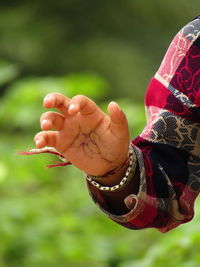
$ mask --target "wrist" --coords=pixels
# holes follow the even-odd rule
[[[129,165],[129,161],[122,165],[124,166],[119,166],[116,171],[113,171],[103,175],[104,176],[93,176],[93,180],[100,183],[105,186],[113,186],[119,183],[122,177],[124,176]]]
[[[101,175],[94,175],[88,174],[88,175],[93,178],[92,179],[96,181],[100,181],[100,182],[112,179],[112,177],[117,177],[121,173],[127,168],[129,164],[130,153],[128,150],[127,154],[126,159],[121,163],[115,166],[118,166],[113,168],[114,169],[111,169],[105,173]]]
[[[134,150],[132,146],[130,146],[129,149],[129,155],[128,160],[125,161],[124,164],[115,169],[111,174],[109,171],[109,175],[98,176],[94,176],[87,174],[85,174],[85,178],[94,186],[100,190],[103,191],[112,192],[121,190],[129,181],[133,175],[137,164],[135,163],[137,162],[136,157]]]

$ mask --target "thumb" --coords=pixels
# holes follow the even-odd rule
[[[114,135],[120,139],[130,139],[130,135],[128,126],[128,122],[125,114],[120,108],[118,104],[115,102],[113,101],[109,103],[108,107],[108,111],[111,123],[111,130],[113,131]]]

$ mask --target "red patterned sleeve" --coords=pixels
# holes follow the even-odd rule
[[[174,228],[183,223],[190,221],[194,215],[194,202],[199,192],[200,186],[200,16],[198,16],[179,31],[171,43],[168,49],[159,69],[151,81],[148,88],[145,99],[145,103],[147,116],[147,124],[141,134],[131,142],[133,146],[137,159],[138,169],[140,173],[140,182],[138,194],[130,194],[126,199],[134,199],[135,203],[126,214],[113,214],[109,206],[109,202],[104,201],[104,194],[89,185],[89,190],[94,200],[100,207],[111,219],[120,224],[131,229],[156,228],[162,232],[166,232]]]

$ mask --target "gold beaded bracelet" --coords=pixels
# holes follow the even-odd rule
[[[125,175],[122,179],[119,184],[112,186],[104,186],[95,181],[95,178],[106,177],[104,176],[96,176],[90,175],[85,173],[85,177],[91,184],[97,188],[102,191],[111,192],[115,192],[121,190],[131,179],[135,170],[137,159],[134,151],[132,145],[130,145],[129,150],[129,165],[126,171]]]

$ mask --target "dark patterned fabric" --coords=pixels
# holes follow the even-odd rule
[[[190,221],[194,215],[194,202],[200,190],[200,16],[198,16],[179,31],[171,43],[162,62],[160,67],[150,83],[145,98],[145,102],[147,118],[147,124],[140,136],[134,139],[132,142],[137,158],[140,172],[140,183],[138,195],[131,194],[128,198],[132,198],[136,201],[134,205],[127,214],[120,215],[116,215],[111,212],[109,208],[109,203],[105,203],[103,193],[89,186],[89,190],[94,200],[100,207],[111,219],[120,224],[131,229],[142,229],[151,227],[156,228],[162,232],[166,232],[174,228],[183,223]]]

